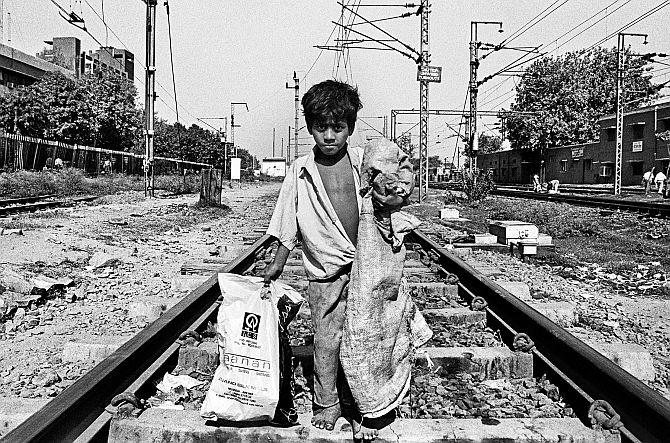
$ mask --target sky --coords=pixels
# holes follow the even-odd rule
[[[317,49],[315,45],[334,44],[342,29],[332,23],[341,17],[342,8],[336,0],[169,0],[175,76],[180,121],[188,126],[194,123],[207,127],[196,118],[230,117],[232,102],[246,102],[249,106],[235,106],[235,143],[260,158],[273,155],[273,127],[275,131],[275,156],[280,154],[282,139],[286,146],[289,129],[294,123],[293,71],[300,77],[300,97],[311,85],[332,77],[357,85],[364,105],[350,143],[358,145],[382,132],[383,117],[393,109],[419,109],[419,85],[414,61],[395,51],[351,49],[345,58],[341,52]],[[656,6],[669,5],[624,31],[649,34],[648,45],[643,46],[641,38],[627,37],[626,44],[641,52],[670,52],[670,33],[666,32],[670,17],[670,1],[652,0],[433,0],[430,10],[429,43],[432,65],[442,67],[442,82],[429,85],[429,108],[434,109],[464,109],[469,73],[470,21],[502,21],[504,33],[499,33],[497,25],[478,25],[478,40],[495,45],[510,37],[509,48],[535,47],[554,56],[591,45]],[[138,103],[143,103],[144,81],[146,4],[140,0],[55,0],[58,4],[84,18],[88,31],[105,45],[128,49],[135,54],[136,85],[139,91]],[[82,41],[82,50],[97,49],[98,44],[82,31],[67,23],[51,0],[4,0],[2,43],[33,55],[43,49],[45,41],[57,36],[76,36]],[[157,110],[159,117],[174,123],[176,117],[171,73],[167,18],[163,0],[158,1],[156,26]],[[454,128],[458,128],[460,117],[431,116],[429,123],[428,154],[456,161]],[[479,110],[509,109],[518,77],[498,75],[479,88]],[[343,0],[347,5],[360,5],[356,12],[368,20],[397,16],[417,9],[401,7],[410,0]],[[420,18],[414,14],[410,17],[376,22],[385,32],[419,51]],[[493,52],[480,62],[478,78],[494,73],[524,53],[516,48]],[[398,117],[397,135],[408,130],[418,144],[418,115]],[[389,38],[367,23],[353,28],[377,40]],[[654,82],[670,80],[670,56],[658,68]],[[496,118],[481,118],[478,128],[495,133]],[[304,127],[300,132],[300,153],[309,149],[311,140]],[[599,14],[564,37],[560,36],[601,10]],[[224,120],[204,120],[216,129],[224,126]],[[516,33],[546,14],[545,18],[516,37]],[[343,17],[346,23],[362,22],[348,13]],[[607,47],[616,47],[616,35],[602,44]],[[376,42],[364,45],[380,47]],[[103,11],[107,30],[101,19]],[[305,126],[301,116],[299,127]]]

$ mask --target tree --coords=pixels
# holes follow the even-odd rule
[[[479,144],[479,154],[484,154],[496,152],[500,151],[502,148],[502,141],[501,137],[494,135],[490,135],[485,133],[481,133],[478,140]]]
[[[583,143],[598,138],[597,118],[615,112],[616,78],[616,49],[609,50],[598,47],[585,52],[577,51],[557,57],[542,57],[526,69],[516,89],[516,100],[510,109],[533,114],[524,116],[510,114],[507,123],[511,145],[515,149],[538,151],[546,147]],[[635,109],[643,104],[642,98],[651,90],[651,77],[647,72],[645,59],[626,50],[626,66],[624,103],[628,103],[625,109]]]
[[[41,79],[28,87],[11,91],[0,98],[0,123],[6,130],[30,136],[76,144],[89,145],[116,150],[128,151],[141,139],[142,113],[135,103],[137,92],[131,81],[114,76],[85,76],[78,79],[70,78],[59,72],[51,72],[45,74]]]

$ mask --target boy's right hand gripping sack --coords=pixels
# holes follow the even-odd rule
[[[269,420],[274,417],[279,398],[280,383],[278,321],[277,300],[263,284],[262,278],[242,276],[234,274],[220,273],[218,277],[223,299],[218,311],[217,328],[219,339],[221,361],[201,408],[201,416],[208,419],[219,419],[235,421],[246,421]]]

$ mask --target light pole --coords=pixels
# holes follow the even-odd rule
[[[479,65],[478,52],[478,48],[481,43],[477,39],[477,24],[492,24],[499,25],[499,32],[503,33],[502,22],[494,21],[471,21],[471,34],[469,46],[470,50],[470,80],[469,84],[470,96],[470,129],[469,134],[470,140],[471,156],[472,154],[470,165],[473,172],[476,168],[476,159],[478,148],[477,123],[477,96],[478,92],[477,75],[477,70]]]
[[[615,170],[614,195],[620,195],[621,191],[622,152],[623,124],[623,80],[624,64],[625,48],[624,44],[625,36],[631,36],[644,37],[643,44],[647,44],[647,34],[633,33],[626,33],[618,32],[617,53],[617,67],[616,78],[617,82],[616,97],[616,139]]]
[[[233,148],[235,157],[237,157],[237,147],[235,144],[234,133],[234,129],[235,127],[239,127],[242,125],[235,125],[234,120],[234,113],[235,105],[244,105],[246,108],[247,112],[249,111],[248,106],[246,102],[231,102],[231,119],[230,123],[231,143],[233,144]]]

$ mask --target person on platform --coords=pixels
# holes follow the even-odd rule
[[[357,88],[343,82],[327,80],[311,87],[301,98],[307,129],[314,139],[315,145],[309,153],[295,160],[285,177],[267,233],[278,239],[279,245],[274,258],[265,270],[265,281],[269,282],[280,276],[291,251],[300,238],[302,245],[302,260],[308,280],[308,299],[314,327],[314,390],[312,425],[331,431],[340,416],[351,419],[355,438],[370,440],[376,437],[378,431],[364,427],[353,409],[353,400],[340,364],[340,349],[351,268],[355,256],[362,198],[360,194],[363,148],[349,146],[347,141],[354,129],[358,112],[362,106]]]
[[[651,187],[655,177],[655,167],[652,167],[650,170],[644,173],[642,183],[645,190],[645,194],[649,194],[650,190],[651,192]]]
[[[661,169],[654,177],[654,181],[657,187],[657,190],[659,194],[663,194],[663,192],[664,184],[667,178],[666,173],[665,175]]]
[[[541,190],[540,178],[538,174],[536,172],[532,177],[532,181],[533,191],[536,192],[540,192]]]

